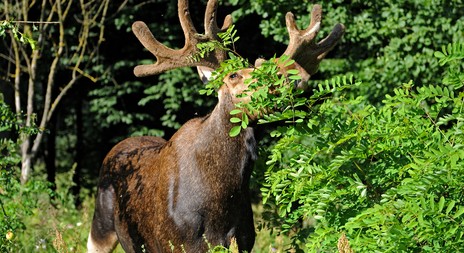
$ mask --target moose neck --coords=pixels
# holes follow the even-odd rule
[[[219,96],[219,101],[211,114],[201,120],[201,125],[198,129],[198,134],[195,139],[195,145],[191,148],[195,149],[196,157],[202,157],[202,159],[196,159],[198,168],[202,170],[204,175],[208,173],[212,183],[225,183],[223,179],[227,178],[239,180],[229,183],[241,188],[248,184],[251,171],[251,162],[256,159],[256,144],[252,127],[244,130],[237,137],[229,137],[229,131],[234,126],[230,121],[230,111],[234,109],[233,96],[223,91]]]
[[[212,112],[205,121],[205,124],[210,132],[217,134],[216,138],[220,136],[226,141],[231,142],[239,142],[246,141],[247,138],[253,138],[254,142],[254,135],[253,128],[249,127],[245,129],[243,129],[239,135],[235,137],[230,137],[229,134],[230,129],[238,124],[236,123],[231,123],[230,120],[232,116],[230,113],[232,110],[236,109],[235,103],[237,103],[235,95],[229,93],[227,89],[219,90],[218,103]],[[235,115],[232,117],[241,117],[239,113],[239,115]]]
[[[209,122],[208,124],[219,128],[218,131],[223,131],[228,137],[229,130],[235,125],[229,121],[231,117],[230,113],[235,107],[234,101],[233,99],[233,95],[225,91],[220,90],[218,98],[218,103],[211,114],[209,116],[207,120]]]

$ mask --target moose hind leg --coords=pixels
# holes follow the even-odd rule
[[[112,252],[116,246],[118,242],[118,240],[114,225],[114,199],[115,195],[113,187],[109,185],[109,187],[105,189],[100,187],[98,191],[95,206],[95,211],[89,236],[87,244],[87,252],[91,253],[98,252],[98,253],[105,252]]]

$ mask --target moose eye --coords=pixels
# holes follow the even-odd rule
[[[231,79],[234,79],[238,77],[238,74],[237,73],[233,73],[229,75],[230,80]]]

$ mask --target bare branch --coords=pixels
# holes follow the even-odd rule
[[[9,20],[7,21],[11,23],[26,24],[33,24],[31,25],[40,24],[58,24],[61,22],[57,21],[21,21],[13,20]],[[0,20],[0,21],[4,21],[2,20]]]

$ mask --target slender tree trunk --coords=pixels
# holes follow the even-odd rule
[[[32,158],[29,151],[30,145],[30,140],[29,138],[26,134],[22,133],[21,136],[22,143],[21,144],[21,176],[20,178],[21,184],[25,184],[27,181],[31,172]]]
[[[2,5],[6,20],[20,19],[25,35],[32,38],[32,26],[37,29],[38,38],[34,48],[31,53],[30,47],[20,44],[18,35],[10,32],[12,49],[15,66],[14,76],[15,100],[16,111],[20,120],[25,113],[26,119],[24,125],[31,128],[34,124],[35,117],[39,117],[37,122],[40,130],[38,134],[32,137],[23,132],[20,137],[21,165],[21,184],[26,183],[30,176],[33,162],[45,134],[43,130],[47,128],[51,118],[58,105],[67,92],[83,76],[95,82],[99,79],[92,76],[91,64],[88,59],[93,59],[98,53],[98,48],[104,40],[104,25],[110,0],[88,2],[84,1],[60,0],[50,0],[32,1],[36,4],[28,3],[31,1],[20,1],[4,0]],[[80,19],[81,25],[78,29],[79,39],[66,42],[65,26],[69,16]],[[40,67],[41,71],[48,68],[48,78],[43,83],[45,83],[44,94],[36,94],[35,86],[39,84],[36,77],[39,60],[43,59],[51,59],[51,63],[45,62]],[[56,74],[60,68],[66,47],[70,55],[66,55],[70,61],[72,65],[65,68],[69,70],[70,80],[56,80]],[[32,11],[36,15],[39,11],[41,17],[37,20],[29,21],[28,13]],[[58,84],[60,88],[56,97],[52,96],[52,91]],[[77,15],[72,8],[77,5],[81,12]],[[25,79],[28,79],[27,86],[27,91],[22,90]],[[52,35],[48,34],[50,26],[54,26]],[[50,172],[48,176],[51,181],[54,176],[54,172]],[[26,96],[26,101],[21,101],[21,96]],[[34,104],[38,102],[43,103],[39,107]],[[97,43],[89,41],[94,39],[98,39]],[[44,109],[37,113],[37,107]],[[55,170],[53,165],[49,170]],[[35,100],[38,96],[42,100]]]
[[[38,50],[34,50],[32,54],[31,61],[27,63],[28,69],[29,74],[27,99],[26,116],[26,127],[31,127],[33,124],[34,103],[35,87],[35,79],[37,67],[37,61],[39,57],[39,53]],[[36,153],[31,149],[31,143],[30,139],[27,135],[23,134],[24,135],[21,149],[22,153],[21,183],[24,184],[28,179],[31,173],[32,161]]]

